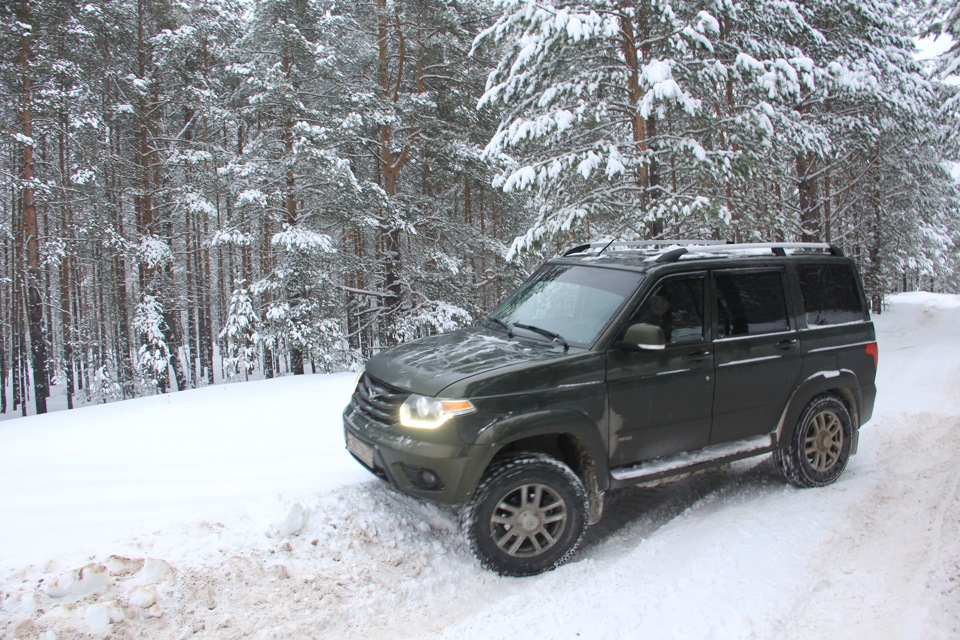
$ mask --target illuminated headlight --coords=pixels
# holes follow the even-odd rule
[[[401,405],[399,414],[401,426],[428,429],[436,429],[455,416],[474,412],[475,408],[471,402],[466,400],[452,400],[440,399],[413,394]]]

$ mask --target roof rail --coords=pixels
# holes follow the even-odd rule
[[[563,256],[568,256],[588,252],[594,249],[600,249],[596,253],[602,253],[609,248],[624,248],[665,247],[670,247],[687,245],[692,246],[715,246],[728,244],[722,240],[700,240],[666,239],[664,240],[622,241],[609,241],[595,242],[578,245],[564,252]]]
[[[742,252],[753,251],[770,251],[777,256],[786,256],[788,251],[821,251],[826,252],[833,256],[844,256],[843,251],[836,245],[825,243],[759,243],[725,244],[721,246],[698,246],[682,247],[668,251],[657,257],[656,262],[675,262],[685,255],[696,253]]]

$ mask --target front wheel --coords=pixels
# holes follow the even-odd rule
[[[783,476],[792,484],[799,487],[811,487],[822,486],[832,483],[841,475],[848,461],[852,442],[854,425],[849,410],[839,398],[831,395],[825,395],[816,398],[805,408],[787,446],[776,451],[774,457]]]
[[[568,466],[546,455],[530,453],[504,459],[494,463],[483,478],[473,498],[462,510],[460,516],[461,525],[470,547],[483,566],[502,575],[519,577],[535,575],[558,567],[573,553],[583,536],[587,524],[588,500],[583,483]]]

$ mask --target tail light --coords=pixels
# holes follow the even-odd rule
[[[873,358],[875,368],[877,368],[879,355],[878,346],[876,342],[866,344],[866,353]]]

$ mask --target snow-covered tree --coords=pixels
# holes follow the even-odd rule
[[[487,146],[486,155],[512,164],[496,181],[505,191],[529,190],[539,210],[536,220],[513,244],[514,254],[553,241],[552,249],[587,238],[706,237],[752,240],[833,241],[845,246],[866,265],[868,289],[879,298],[894,285],[887,273],[905,268],[907,257],[931,252],[930,241],[944,225],[927,222],[952,218],[953,200],[941,197],[918,217],[901,191],[949,194],[943,170],[936,170],[938,155],[915,152],[936,144],[936,90],[915,58],[909,17],[898,3],[883,0],[710,2],[594,1],[574,3],[501,0],[502,17],[477,39],[477,48],[493,44],[506,50],[497,69],[490,74],[481,104],[504,105],[504,119]],[[906,243],[898,254],[891,252],[887,236]],[[940,251],[953,246],[943,239]]]
[[[320,0],[257,0],[244,36],[238,43],[235,54],[241,58],[230,70],[242,79],[237,95],[249,136],[240,155],[226,170],[234,175],[244,175],[247,186],[240,195],[240,203],[257,203],[262,219],[261,237],[266,255],[260,281],[252,288],[262,297],[264,325],[262,334],[267,348],[267,376],[272,375],[273,347],[288,348],[291,371],[302,374],[305,345],[296,325],[297,308],[311,284],[311,259],[332,250],[331,240],[324,232],[326,221],[316,199],[308,196],[319,184],[321,189],[338,178],[326,179],[329,174],[343,174],[344,165],[332,150],[330,127],[317,113],[315,91],[319,70],[328,54],[327,25],[338,20],[330,14],[331,3]]]
[[[626,2],[595,0],[575,4],[511,0],[500,2],[504,12],[497,22],[478,37],[478,46],[492,40],[507,49],[497,69],[490,74],[481,105],[503,104],[506,117],[484,151],[487,158],[508,157],[514,164],[497,179],[506,192],[535,188],[540,209],[535,224],[514,244],[514,250],[534,248],[547,239],[591,236],[646,237],[675,233],[689,218],[728,217],[728,209],[675,179],[678,174],[724,174],[732,171],[736,154],[725,148],[704,146],[703,133],[692,127],[705,108],[702,77],[714,63],[714,41],[721,29],[714,15],[689,3],[670,3],[653,0]]]
[[[234,150],[229,132],[237,130],[237,115],[225,98],[235,90],[236,78],[221,71],[230,61],[231,49],[243,32],[243,3],[238,0],[194,0],[176,5],[174,21],[152,38],[160,80],[169,102],[176,106],[166,115],[171,136],[163,162],[167,175],[165,195],[173,204],[172,218],[183,221],[170,240],[181,254],[184,265],[184,283],[179,305],[184,311],[184,347],[187,369],[195,384],[200,379],[213,383],[214,324],[227,313],[226,309],[217,310],[214,297],[218,292],[225,303],[233,287],[226,276],[231,270],[216,270],[214,261],[223,258],[220,247],[212,251],[210,242],[219,225],[232,213],[231,194],[218,170],[233,158]]]
[[[491,168],[480,155],[493,124],[492,110],[476,111],[487,57],[465,57],[479,24],[486,19],[484,2],[447,3],[433,0],[425,2],[383,2],[340,6],[339,43],[351,56],[338,55],[338,64],[324,67],[324,81],[331,91],[351,98],[329,104],[324,113],[343,124],[339,149],[355,179],[356,190],[341,189],[339,262],[342,266],[347,312],[347,336],[352,346],[368,356],[380,346],[436,330],[435,313],[445,305],[458,308],[456,317],[466,317],[480,306],[495,303],[497,288],[511,285],[516,270],[502,267],[503,237],[514,235],[517,208],[509,198],[490,189]]]
[[[260,320],[255,310],[245,282],[241,279],[232,293],[229,312],[219,338],[225,345],[223,356],[223,364],[227,377],[231,379],[242,377],[246,381],[259,363],[259,335],[257,331]]]
[[[142,382],[152,389],[158,389],[161,393],[166,392],[171,355],[166,339],[166,326],[163,307],[157,297],[145,293],[136,308],[133,320],[133,327],[141,345],[137,353],[137,367]]]
[[[924,28],[924,35],[949,38],[951,42],[949,48],[940,56],[937,72],[941,80],[955,79],[942,89],[946,95],[940,110],[949,124],[946,130],[949,140],[955,145],[960,145],[960,91],[957,87],[956,78],[960,78],[960,4],[954,0],[927,0],[925,10],[921,17]]]
[[[957,3],[940,0],[582,0],[389,0],[349,4],[330,0],[17,0],[0,5],[0,109],[0,218],[0,395],[22,411],[38,368],[72,400],[94,401],[103,386],[134,395],[141,350],[162,365],[159,331],[178,387],[213,381],[216,336],[235,375],[227,342],[234,292],[243,288],[256,315],[262,373],[350,367],[387,345],[473,321],[508,294],[533,263],[571,243],[589,239],[676,236],[746,240],[822,240],[838,243],[860,262],[875,306],[893,289],[920,287],[957,289],[960,206],[944,163],[960,155],[956,44],[929,70],[913,60],[913,37],[921,31],[957,36]]]

